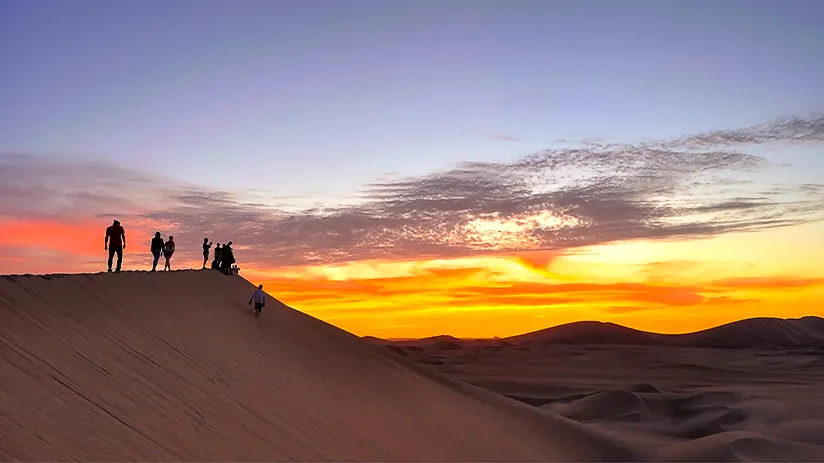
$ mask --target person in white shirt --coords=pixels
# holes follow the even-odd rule
[[[255,315],[260,315],[262,309],[265,305],[265,294],[262,289],[264,287],[261,283],[255,291],[249,301],[250,306],[254,300]]]

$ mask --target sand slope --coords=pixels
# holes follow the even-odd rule
[[[531,405],[541,410],[621,434],[645,451],[643,458],[655,461],[824,461],[824,349],[808,348],[775,350],[775,342],[791,335],[802,341],[803,331],[782,330],[783,323],[775,323],[777,330],[760,335],[768,349],[745,349],[721,348],[645,345],[495,344],[484,344],[477,340],[459,341],[460,348],[445,349],[433,342],[389,344],[384,348],[446,374]],[[726,329],[761,325],[748,323],[731,326]],[[803,318],[805,326],[818,318]]]
[[[240,277],[230,277],[211,271],[0,277],[0,460],[160,461],[361,460],[379,461],[630,460],[639,455],[613,433],[568,419],[446,377],[331,326],[270,300],[261,318],[254,317],[247,301],[254,287]]]

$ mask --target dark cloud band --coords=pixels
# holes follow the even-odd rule
[[[736,144],[781,141],[823,141],[824,135],[822,116],[806,119],[794,118],[752,128],[701,134],[649,145],[582,143],[578,146],[540,151],[512,163],[468,163],[427,176],[389,180],[365,186],[358,205],[287,212],[275,206],[245,203],[230,193],[173,182],[103,163],[88,163],[19,155],[0,156],[0,215],[69,220],[78,216],[116,216],[151,223],[174,223],[177,242],[192,243],[191,257],[197,257],[202,236],[223,236],[234,241],[243,258],[268,267],[382,258],[393,259],[466,256],[480,253],[537,249],[562,249],[631,239],[692,237],[795,224],[822,218],[822,185],[772,185],[740,178],[768,167],[763,159],[728,148]]]

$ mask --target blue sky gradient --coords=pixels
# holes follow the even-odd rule
[[[824,2],[814,1],[515,1],[290,1],[260,0],[90,1],[1,1],[0,9],[0,152],[91,156],[181,180],[226,189],[262,188],[286,196],[308,196],[333,202],[388,173],[417,176],[463,161],[507,161],[553,145],[557,139],[604,137],[625,141],[664,138],[760,123],[780,116],[803,115],[824,109]],[[819,150],[809,149],[793,154],[796,175],[812,178],[823,167]],[[765,149],[758,153],[781,163],[783,152]]]

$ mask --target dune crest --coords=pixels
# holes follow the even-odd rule
[[[751,348],[772,349],[818,347],[824,345],[824,319],[812,315],[796,319],[787,319],[768,317],[750,318],[691,333],[679,334],[662,334],[646,332],[626,327],[613,323],[591,322],[575,322],[505,339],[511,342],[537,342],[553,344],[585,344],[648,345],[723,348]]]
[[[398,461],[610,461],[638,459],[636,449],[611,434],[449,378],[270,299],[259,319],[246,304],[254,286],[239,277],[229,277],[210,270],[159,273],[129,272],[115,274],[0,277],[0,459],[33,461],[64,460],[97,461],[223,460]]]
[[[824,317],[806,316],[798,319],[789,319],[762,317],[742,320],[695,332],[682,334],[663,334],[647,332],[623,326],[612,322],[582,321],[560,325],[524,334],[503,338],[481,339],[460,339],[445,335],[419,339],[387,340],[371,337],[364,337],[371,342],[395,345],[401,347],[430,347],[447,342],[450,349],[458,349],[465,345],[474,346],[520,346],[549,345],[617,345],[699,347],[731,349],[743,348],[760,349],[788,349],[824,347]]]

